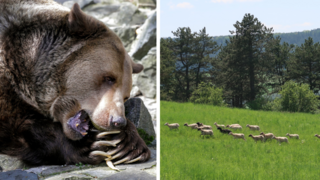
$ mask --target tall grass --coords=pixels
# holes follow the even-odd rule
[[[177,179],[187,180],[204,179],[240,179],[249,180],[262,179],[260,180],[275,179],[283,180],[292,179],[320,179],[320,139],[314,137],[314,134],[320,134],[320,119],[319,115],[296,113],[269,112],[227,108],[204,105],[196,105],[189,103],[175,103],[162,101],[160,105],[161,120],[160,133],[161,140],[160,145],[160,174],[162,180]],[[255,143],[252,138],[247,137],[250,134],[257,135],[262,131],[266,133],[271,132],[278,136],[284,136],[288,133],[296,133],[300,135],[300,139],[289,139],[289,144],[284,143],[280,145],[274,140],[263,143],[259,142]],[[231,135],[222,134],[214,127],[214,122],[226,125],[236,123],[242,125],[243,130],[233,131],[244,133],[247,141],[240,139],[234,140]],[[184,123],[194,123],[198,121],[213,127],[214,137],[210,137],[200,138],[200,132],[187,127],[183,126]],[[261,130],[260,132],[253,132],[246,128],[246,124],[260,125]],[[163,124],[167,122],[180,124],[179,130],[171,130]]]

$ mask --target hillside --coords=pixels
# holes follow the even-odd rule
[[[318,165],[320,161],[320,139],[313,136],[320,133],[319,116],[310,114],[255,111],[243,109],[217,107],[206,105],[196,105],[189,103],[180,103],[166,102],[162,101],[160,104],[161,111],[160,130],[160,160],[161,164],[160,173],[161,179],[182,179],[186,180],[201,179],[272,179],[276,180],[291,179],[320,179],[320,175],[318,171]],[[289,139],[289,143],[282,143],[280,146],[275,140],[255,143],[253,139],[249,137],[249,134],[258,135],[262,131],[266,133],[272,132],[276,136],[284,136],[288,133],[296,133],[300,135],[300,139]],[[239,139],[235,139],[230,135],[221,134],[214,126],[214,122],[225,125],[233,123],[239,123],[244,129],[238,130],[232,132],[244,133],[246,141]],[[185,123],[194,123],[200,122],[213,127],[214,136],[206,138],[199,137],[201,132],[182,125]],[[260,132],[254,132],[246,128],[246,124],[255,124],[260,126],[261,130]],[[179,130],[171,130],[166,126],[163,125],[167,122],[180,124]]]
[[[320,28],[318,28],[318,29],[302,31],[302,32],[283,33],[275,33],[274,36],[280,36],[281,38],[281,42],[286,42],[290,44],[299,45],[299,46],[309,37],[313,38],[314,43],[319,42],[320,42]],[[222,44],[224,45],[226,40],[229,39],[229,36],[214,36],[213,38],[214,42],[215,40],[219,45]]]

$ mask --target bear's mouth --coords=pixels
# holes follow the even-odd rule
[[[80,110],[79,112],[74,115],[74,116],[69,119],[67,123],[69,127],[70,128],[78,133],[83,137],[88,133],[89,127],[91,128],[92,125],[91,125],[89,116],[88,115],[84,110]]]
[[[68,127],[78,136],[84,137],[85,136],[90,132],[103,132],[108,131],[109,133],[116,132],[121,132],[118,130],[114,129],[113,125],[110,129],[105,129],[94,123],[90,118],[89,114],[84,110],[79,110],[74,116],[70,118],[67,122]],[[115,125],[117,125],[116,123]]]

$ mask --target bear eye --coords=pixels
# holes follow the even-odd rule
[[[115,83],[116,79],[114,77],[110,76],[106,76],[105,78],[104,76],[104,81],[108,83],[108,84],[112,84],[111,85]]]

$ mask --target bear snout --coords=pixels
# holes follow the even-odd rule
[[[124,118],[120,116],[115,116],[115,117],[111,115],[110,116],[110,121],[111,125],[117,128],[121,128],[125,127],[127,123],[125,118]]]

